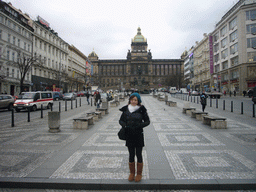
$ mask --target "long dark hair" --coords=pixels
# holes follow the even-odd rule
[[[138,98],[134,95],[133,95],[129,98],[128,105],[132,102],[130,102],[135,96],[137,98],[138,102],[138,104],[136,105],[141,106],[141,103]]]

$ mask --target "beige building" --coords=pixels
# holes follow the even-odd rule
[[[196,44],[193,51],[194,59],[194,77],[192,81],[194,86],[194,89],[200,91],[206,91],[210,86],[210,81],[211,77],[210,75],[209,56],[210,58],[209,51],[209,38],[207,34],[204,34],[204,38],[199,42],[196,42]]]
[[[213,53],[212,55],[213,61],[210,60],[211,86],[218,89],[219,88],[221,92],[229,92],[229,91],[233,92],[234,90],[241,95],[244,90],[246,91],[256,86],[256,16],[256,0],[241,0],[233,6],[222,18],[216,25],[215,30],[210,34],[209,39],[212,35],[212,43]]]
[[[72,45],[68,47],[68,77],[67,79],[69,83],[68,86],[68,91],[81,91],[85,89],[87,85],[86,86],[86,82],[90,74],[90,65],[86,56],[79,50],[73,45]]]

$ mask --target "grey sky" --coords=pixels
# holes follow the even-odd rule
[[[140,26],[142,34],[147,39],[148,45],[148,49],[151,49],[153,59],[178,59],[187,46],[188,49],[203,38],[203,33],[209,33],[214,30],[214,26],[221,18],[238,0],[157,0],[109,0],[49,0],[4,0],[7,2],[11,2],[13,6],[29,14],[33,20],[39,15],[49,23],[51,28],[58,32],[59,36],[68,43],[74,45],[87,56],[94,49],[100,59],[125,59],[127,52],[131,47],[131,39],[136,35],[138,26]]]

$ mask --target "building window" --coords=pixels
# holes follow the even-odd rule
[[[234,32],[230,34],[230,42],[231,42],[235,41],[238,37],[237,32],[237,30],[235,31]]]
[[[11,40],[11,35],[9,33],[8,35],[8,40],[9,44]]]
[[[219,54],[215,54],[217,55],[214,55],[214,61],[216,64],[219,60]]]
[[[214,45],[214,52],[217,52],[219,49],[219,43],[218,43]]]
[[[44,51],[46,51],[46,47],[47,47],[46,43],[44,43]]]
[[[28,52],[30,52],[30,44],[28,44]]]
[[[7,50],[7,60],[10,60],[10,52],[11,51]]]
[[[256,20],[256,10],[249,10],[251,11],[246,11],[246,20]]]
[[[226,49],[222,51],[221,54],[221,58],[224,59],[228,56],[228,49]]]
[[[16,70],[12,69],[12,78],[14,78],[14,75],[15,71]]]
[[[215,73],[219,72],[220,65],[219,67],[219,65],[215,65],[214,67]]]
[[[222,68],[223,70],[228,68],[228,61],[226,61],[222,63]]]
[[[248,57],[247,55],[248,58],[248,61],[251,62],[256,61],[256,52],[251,52],[247,53]]]
[[[250,24],[252,25],[248,25],[246,26],[247,34],[251,34],[256,35],[256,24]]]
[[[232,77],[229,79],[235,79],[239,78],[239,71],[237,70],[233,70],[235,71],[231,71],[230,77]]]
[[[26,51],[26,43],[24,41],[24,48]]]
[[[223,37],[227,32],[227,26],[223,27],[220,31],[221,37]]]
[[[230,60],[231,62],[231,66],[237,65],[238,63],[238,56],[235,57]]]
[[[42,49],[42,41],[40,41],[40,47],[38,48]]]
[[[7,68],[6,72],[6,76],[9,77],[9,68]]]
[[[227,44],[227,37],[225,38],[221,41],[221,47],[224,48]]]
[[[233,30],[236,25],[237,27],[237,18],[234,18],[229,24],[229,29],[232,30]]]
[[[19,79],[19,70],[17,70],[17,79]]]
[[[16,37],[13,36],[13,43],[15,46],[16,42]]]
[[[213,38],[214,42],[217,42],[219,38],[219,34],[217,33],[213,35]]]
[[[252,48],[256,49],[256,37],[254,38],[248,38],[247,41],[247,48]]]
[[[2,39],[2,30],[0,30],[0,39]]]
[[[228,75],[226,72],[223,76],[223,80],[225,81],[229,80]]]
[[[12,52],[12,61],[15,61],[15,52]]]
[[[230,54],[235,54],[238,50],[238,43],[235,44],[230,47]]]

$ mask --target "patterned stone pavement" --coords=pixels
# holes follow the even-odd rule
[[[256,127],[251,126],[228,118],[228,129],[224,130],[214,130],[190,117],[181,113],[181,103],[176,107],[167,107],[164,102],[158,101],[151,96],[142,96],[143,104],[146,106],[151,122],[150,126],[146,127],[144,132],[146,145],[143,151],[144,168],[143,171],[143,179],[139,184],[156,183],[166,182],[165,184],[179,182],[189,183],[194,182],[200,183],[200,181],[218,184],[222,183],[251,182],[255,184],[256,178],[256,151],[255,149]],[[117,137],[117,133],[120,128],[118,121],[121,113],[118,109],[119,108],[110,108],[110,113],[97,122],[89,130],[72,130],[72,117],[67,115],[62,121],[62,131],[59,133],[49,133],[47,130],[47,125],[40,120],[40,122],[32,124],[28,127],[23,126],[5,129],[0,129],[0,179],[4,181],[8,178],[15,180],[15,178],[22,178],[26,179],[35,178],[44,179],[46,178],[52,182],[64,179],[69,182],[93,180],[95,184],[110,180],[126,184],[130,184],[127,179],[129,173],[128,166],[128,153],[124,141],[120,141]],[[85,112],[81,110],[80,115]],[[126,101],[120,104],[125,105]]]

